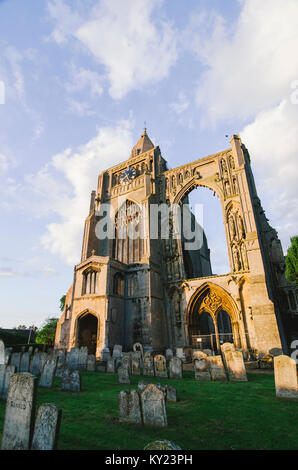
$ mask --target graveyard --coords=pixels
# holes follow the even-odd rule
[[[34,381],[37,389],[36,414],[42,404],[54,404],[62,413],[57,450],[142,450],[148,443],[158,440],[169,440],[183,450],[274,450],[298,449],[296,435],[298,412],[298,400],[278,397],[279,390],[276,386],[273,368],[261,369],[246,369],[245,376],[226,380],[218,375],[218,369],[212,380],[207,380],[201,375],[204,371],[201,363],[205,357],[199,353],[199,365],[187,364],[181,375],[177,369],[178,358],[168,362],[165,370],[159,365],[164,356],[157,355],[155,374],[144,375],[144,371],[125,366],[128,354],[117,369],[110,366],[116,360],[108,359],[104,368],[102,363],[91,371],[79,369],[79,371],[66,369],[54,374],[53,381],[46,382],[52,359],[48,359],[43,366],[43,372]],[[161,395],[162,407],[159,415],[165,414],[165,422],[150,422],[150,412],[146,413],[146,406],[150,408],[150,402],[145,406],[145,394],[151,395],[150,387]],[[143,418],[136,412],[131,423],[127,421],[125,405],[121,413],[120,396],[126,401],[130,396],[134,402],[139,400],[138,390],[141,398]],[[5,415],[6,401],[3,397],[0,403],[0,439],[2,440]],[[168,390],[164,401],[162,391]],[[218,357],[214,356],[210,362],[214,363]],[[31,369],[37,361],[31,360]],[[122,374],[130,368],[130,374]],[[24,375],[17,373],[13,377]]]

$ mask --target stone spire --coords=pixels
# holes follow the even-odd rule
[[[144,128],[144,131],[137,143],[133,148],[131,154],[131,158],[135,157],[153,148],[154,148],[154,146],[147,134],[146,128]]]

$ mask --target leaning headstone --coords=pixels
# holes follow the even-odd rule
[[[122,345],[115,345],[113,349],[113,351],[112,355],[113,359],[116,359],[121,358],[122,354]]]
[[[66,369],[62,378],[61,383],[61,390],[66,391],[76,392],[80,392],[81,390],[81,379],[80,375],[78,371],[72,371],[68,369]]]
[[[56,359],[49,359],[44,365],[39,384],[39,386],[47,388],[51,388],[53,385],[55,375],[56,365]]]
[[[245,366],[243,358],[243,355],[241,351],[229,350],[225,351],[224,355],[226,367],[228,375],[230,381],[247,381],[247,378]]]
[[[104,348],[101,352],[101,359],[105,361],[106,361],[111,358],[111,356],[109,348]]]
[[[11,375],[10,380],[6,408],[2,442],[2,450],[26,450],[30,449],[33,427],[33,423],[37,390],[37,378],[27,373],[19,373]]]
[[[2,389],[2,395],[1,393],[2,398],[6,399],[7,397],[9,386],[10,381],[10,377],[16,372],[16,367],[11,365],[7,365],[9,366],[6,366],[4,379]]]
[[[164,427],[168,426],[167,425],[167,417],[166,413],[164,393],[158,388],[153,384],[148,384],[144,390],[140,394],[141,398],[141,402],[143,419],[144,425]]]
[[[167,440],[156,440],[158,441],[154,441],[148,444],[144,447],[144,450],[182,450],[180,447],[173,443]]]
[[[182,368],[182,363],[181,359],[177,357],[174,357],[170,360],[169,365],[169,372],[170,378],[181,378],[183,377]]]
[[[90,354],[88,355],[87,366],[87,371],[91,372],[95,372],[96,368],[96,360],[95,355]]]
[[[30,352],[24,352],[22,355],[20,365],[20,372],[29,372],[30,368],[30,359],[31,355]]]
[[[0,339],[0,365],[5,364],[5,346],[4,342]]]
[[[61,417],[62,411],[54,404],[41,404],[39,407],[35,424],[33,437],[32,442],[31,450],[55,450],[57,447],[58,436],[60,427]]]
[[[136,423],[142,423],[142,419],[140,403],[140,398],[137,390],[133,390],[129,391],[120,391],[119,396],[119,422]]]
[[[228,342],[221,344],[221,349],[222,353],[224,353],[228,351],[235,351],[235,347],[233,343]]]
[[[204,381],[210,381],[211,379],[208,362],[208,356],[204,353],[201,350],[200,354],[196,353],[194,364],[195,380]]]
[[[107,373],[115,373],[115,360],[111,358],[107,360]]]
[[[10,364],[16,367],[16,372],[19,372],[20,370],[21,357],[21,353],[19,352],[14,352],[13,354],[12,352]]]
[[[219,355],[215,356],[208,356],[208,360],[207,358],[211,379],[214,381],[226,381],[227,379],[222,359],[223,358]]]
[[[155,376],[158,377],[168,377],[168,374],[166,364],[166,360],[164,356],[162,355],[156,355],[154,358],[154,362]]]
[[[145,353],[143,364],[143,375],[149,377],[155,376],[154,375],[154,365],[152,356],[149,354]]]
[[[117,371],[118,377],[118,382],[121,384],[128,384],[132,383],[130,381],[129,371],[128,368],[124,366],[125,367],[119,367]]]
[[[86,347],[81,347],[79,351],[79,362],[78,366],[79,370],[87,370],[88,354],[88,348]]]
[[[276,397],[281,398],[291,398],[298,399],[297,369],[295,360],[285,355],[282,355],[274,357],[274,375],[275,381]]]

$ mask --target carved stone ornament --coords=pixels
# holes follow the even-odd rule
[[[221,297],[220,297],[214,293],[210,292],[204,299],[202,303],[202,306],[206,306],[207,307],[213,312],[215,312],[222,303],[222,301]]]

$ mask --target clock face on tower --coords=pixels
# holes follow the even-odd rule
[[[127,168],[120,176],[120,180],[121,184],[125,184],[130,182],[131,180],[135,178],[136,174],[136,172],[135,168]]]

